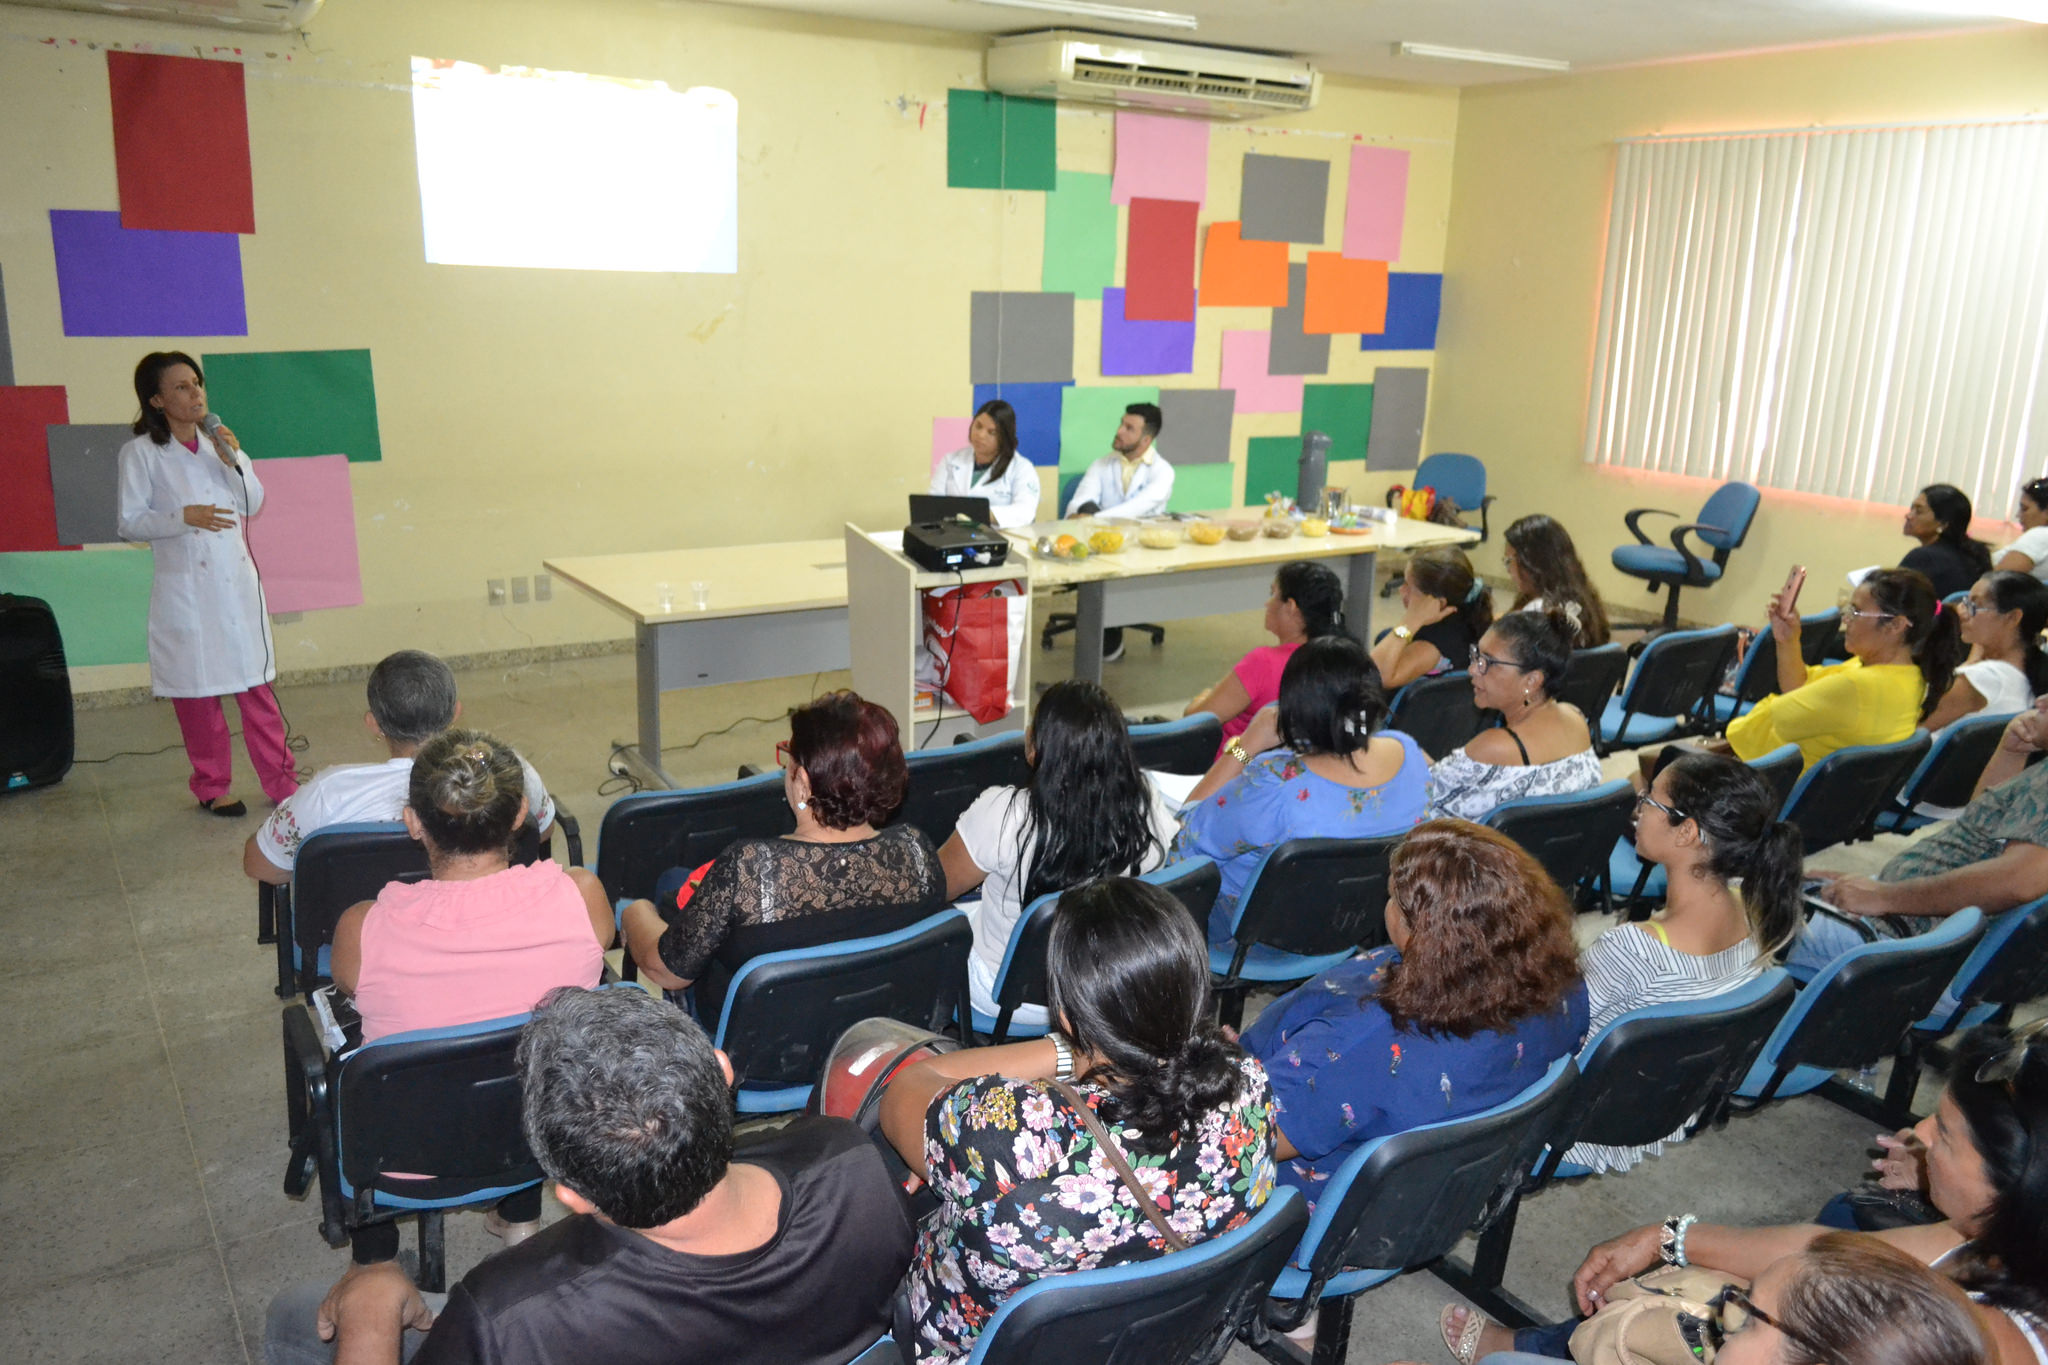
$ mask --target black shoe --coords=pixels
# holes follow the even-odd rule
[[[214,815],[226,818],[241,817],[247,815],[247,807],[241,799],[223,801],[217,798],[199,802],[202,809]]]

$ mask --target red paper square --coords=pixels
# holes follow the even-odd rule
[[[61,386],[0,387],[0,491],[0,552],[45,551],[59,549],[46,427],[69,423],[66,390]]]
[[[238,62],[111,51],[107,53],[121,222],[123,228],[253,234],[255,230],[244,67]]]
[[[1136,198],[1130,200],[1124,305],[1127,321],[1192,321],[1195,316],[1195,276],[1197,203]]]

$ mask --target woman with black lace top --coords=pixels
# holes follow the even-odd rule
[[[907,926],[945,906],[945,881],[937,853],[923,833],[911,826],[875,828],[900,806],[908,782],[895,720],[887,711],[847,690],[819,698],[791,714],[791,738],[775,748],[797,829],[778,839],[740,839],[702,868],[670,870],[657,884],[655,899],[633,901],[620,919],[628,948],[645,979],[670,991],[694,986],[697,1014],[705,1020],[717,1019],[730,979],[746,961],[762,954],[883,933]]]

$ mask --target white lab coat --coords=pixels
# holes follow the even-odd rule
[[[203,431],[197,454],[173,440],[160,446],[148,434],[131,439],[119,452],[119,533],[125,540],[151,543],[155,555],[147,644],[154,694],[166,697],[209,697],[240,693],[276,677],[266,600],[244,537],[247,517],[263,507],[264,491],[246,453],[236,454],[237,473],[223,466]],[[232,508],[236,526],[226,531],[202,531],[183,522],[183,508],[194,503]]]
[[[969,497],[988,497],[993,521],[1000,527],[1020,526],[1036,521],[1039,513],[1041,490],[1038,472],[1020,451],[1014,454],[1002,478],[998,481],[975,483],[974,453],[970,447],[962,447],[944,456],[933,470],[929,491],[934,496]]]
[[[1122,456],[1112,453],[1091,464],[1076,484],[1067,505],[1069,516],[1073,508],[1091,501],[1098,503],[1098,515],[1138,518],[1162,515],[1167,509],[1174,482],[1174,471],[1154,446],[1137,469],[1127,492],[1122,485]]]

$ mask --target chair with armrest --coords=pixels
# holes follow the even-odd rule
[[[1933,738],[1930,748],[1874,823],[1877,832],[1909,832],[1939,819],[1917,812],[1920,804],[1957,809],[1968,804],[1984,771],[1998,749],[2006,725],[2013,719],[2012,713],[1988,714],[1982,712],[1958,719]]]
[[[1582,886],[1595,886],[1603,904],[1611,904],[1612,887],[1608,880],[1611,850],[1630,833],[1637,796],[1629,781],[1614,779],[1582,792],[1528,797],[1502,804],[1487,814],[1484,823],[1509,837],[1533,856],[1569,895]]]
[[[759,955],[743,963],[727,988],[712,1041],[732,1060],[736,1109],[743,1115],[799,1111],[807,1104],[834,1041],[854,1022],[882,1016],[938,1033],[969,1007],[967,960],[973,939],[966,914],[949,908],[894,932]]]
[[[1206,773],[1214,761],[1222,742],[1222,722],[1213,713],[1202,712],[1163,723],[1130,725],[1129,732],[1134,751],[1141,769],[1198,777]]]
[[[1645,580],[1652,592],[1663,588],[1668,594],[1658,631],[1677,631],[1679,591],[1684,587],[1708,587],[1720,580],[1730,553],[1744,543],[1761,500],[1757,489],[1745,482],[1724,483],[1706,502],[1695,521],[1680,524],[1669,530],[1670,548],[1655,545],[1640,527],[1641,519],[1649,515],[1678,516],[1673,512],[1651,508],[1635,508],[1625,515],[1626,527],[1637,543],[1616,548],[1611,555],[1612,566],[1626,575]],[[1696,537],[1708,554],[1704,559],[1688,542],[1688,536]]]
[[[1711,731],[1715,722],[1712,702],[1736,646],[1737,633],[1733,625],[1708,629],[1664,632],[1649,640],[1619,696],[1607,703],[1602,716],[1588,718],[1593,725],[1596,749],[1603,758],[1613,749],[1655,743]]]
[[[1477,706],[1473,694],[1470,674],[1463,670],[1417,678],[1399,689],[1391,699],[1386,728],[1403,731],[1417,742],[1434,763],[1472,739],[1491,722]]]
[[[1357,953],[1386,943],[1385,910],[1391,855],[1401,836],[1377,838],[1306,838],[1287,840],[1267,852],[1244,887],[1235,908],[1229,942],[1211,945],[1211,966],[1222,1022],[1234,1028],[1241,1024],[1245,999],[1252,984],[1298,983],[1334,967]]]
[[[908,781],[903,804],[887,823],[912,825],[924,833],[936,849],[951,836],[960,816],[988,786],[1024,786],[1031,776],[1024,754],[1024,732],[1012,731],[953,745],[907,753]]]
[[[1624,1013],[1591,1036],[1578,1055],[1579,1078],[1546,1137],[1546,1150],[1503,1210],[1480,1237],[1470,1267],[1447,1258],[1436,1273],[1499,1321],[1515,1328],[1536,1325],[1541,1315],[1501,1287],[1521,1201],[1572,1172],[1559,1170],[1565,1154],[1579,1141],[1614,1147],[1645,1146],[1662,1140],[1712,1114],[1749,1068],[1769,1033],[1793,1002],[1797,988],[1784,970],[1772,969],[1733,989],[1704,999],[1649,1006]]]

